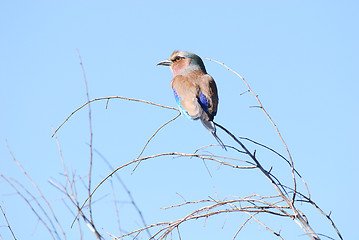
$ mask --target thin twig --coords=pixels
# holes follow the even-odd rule
[[[194,153],[196,153],[203,149],[215,146],[222,146],[218,144],[212,144],[210,145],[203,146],[195,150]],[[228,149],[232,149],[240,153],[246,154],[246,152],[242,151],[235,147],[228,145],[223,145]]]
[[[79,204],[74,196],[70,195],[65,188],[60,186],[53,181],[49,179],[49,183],[55,187],[57,189],[66,195],[72,204],[77,208],[78,212],[78,213],[76,216],[75,221],[78,221],[78,217],[80,214],[82,218],[87,226],[96,236],[98,235],[102,240],[102,237],[90,221],[85,215],[82,210],[81,208],[80,210]],[[75,190],[75,196],[77,195],[76,190]],[[77,185],[74,185],[74,190],[75,188],[76,189],[75,186]]]
[[[30,208],[37,217],[40,222],[42,223],[49,233],[52,238],[53,239],[55,240],[56,239],[53,233],[48,225],[37,212],[28,199],[12,184],[4,175],[0,173],[0,177],[2,177],[16,192],[29,206]]]
[[[122,231],[121,228],[119,213],[118,207],[117,205],[117,201],[115,191],[113,184],[112,180],[111,182],[110,180],[112,192],[113,197],[113,201],[115,210],[117,223],[119,232],[121,234]]]
[[[57,184],[51,180],[49,180],[49,183],[66,195],[67,197],[74,206],[78,209],[79,209],[79,203],[77,199],[77,194],[75,182],[75,175],[74,173],[71,182],[70,179],[65,163],[62,153],[61,146],[56,134],[54,132],[55,139],[57,144],[60,157],[62,163],[63,169],[67,184],[69,187],[71,192],[68,192],[66,186],[61,187]],[[79,229],[79,234],[81,240],[82,238],[82,234],[81,223],[77,217],[77,219]],[[90,222],[89,221],[82,211],[83,210],[80,210],[80,214],[84,220],[86,222]],[[68,208],[70,210],[67,204],[64,202],[65,204]]]
[[[14,233],[11,227],[4,211],[1,205],[0,204],[0,208],[5,220],[7,224],[7,226],[12,235],[14,239],[15,240],[16,240],[15,234]]]
[[[338,236],[341,240],[343,240],[343,239],[339,231],[334,222],[330,216],[330,214],[326,214],[319,206],[308,197],[303,194],[299,192],[296,193],[305,199],[306,200],[296,200],[296,201],[309,203],[310,204],[314,206],[314,207],[318,209],[318,211],[328,219],[335,230]]]
[[[290,167],[291,165],[291,164],[289,160],[288,160],[282,155],[273,149],[263,144],[253,140],[246,137],[239,137],[239,139],[246,140],[262,147],[269,150],[270,151],[274,153],[287,162]],[[299,172],[295,169],[294,170],[294,171],[299,177],[302,181],[306,188],[309,197],[310,199],[310,194],[308,186],[306,182]]]
[[[144,226],[147,226],[147,224],[142,213],[142,212],[136,203],[134,198],[133,197],[131,192],[123,181],[118,174],[114,174],[116,178],[120,183],[124,189],[130,199],[130,202],[137,212]],[[100,158],[104,160],[104,161],[107,165],[111,171],[114,171],[114,167],[111,164],[98,150],[94,149],[95,153],[97,153],[100,157]],[[151,237],[151,234],[149,230],[147,229],[146,231],[149,237]]]
[[[89,163],[88,184],[87,188],[88,192],[89,197],[91,193],[92,168],[93,164],[93,152],[92,148],[93,142],[92,121],[91,112],[91,105],[89,102],[88,106],[89,126],[90,137],[89,138],[89,148],[90,152]],[[85,86],[86,96],[88,102],[90,101],[87,80],[85,71],[82,59],[80,54],[79,49],[76,49],[81,67],[84,82]],[[89,202],[88,206],[90,222],[91,222],[95,229],[95,225],[93,220],[92,209],[92,200],[90,196],[88,203]],[[97,234],[97,231],[93,231],[98,239],[101,240],[101,236]]]
[[[178,115],[168,121],[160,126],[148,140],[142,150],[137,158],[137,159],[141,157],[146,148],[149,143],[161,129],[170,123],[178,118],[181,114],[181,112],[179,112]],[[139,161],[133,170],[131,174],[133,174],[136,169],[140,163]]]
[[[51,206],[51,205],[45,197],[40,189],[37,185],[32,179],[21,164],[20,163],[15,157],[11,150],[7,141],[6,140],[6,145],[10,154],[11,155],[13,160],[18,166],[22,171],[23,173],[27,178],[30,182],[35,188],[40,195],[43,200],[49,209],[52,216],[56,222],[61,232],[64,237],[64,239],[66,239],[66,235]],[[50,218],[48,218],[51,224],[52,225],[53,225],[52,222]],[[56,233],[57,233],[55,229],[55,226],[54,229]]]
[[[97,101],[113,99],[120,99],[137,102],[140,102],[156,106],[163,108],[174,110],[178,112],[181,112],[176,108],[167,106],[159,104],[144,100],[138,99],[130,98],[119,96],[111,96],[107,97],[102,97],[93,99],[85,103],[72,112],[59,126],[55,131],[53,135],[52,134],[52,138],[59,130],[75,113],[80,110],[87,105],[93,102]]]
[[[270,228],[265,224],[261,221],[259,220],[255,217],[254,216],[253,214],[247,213],[248,214],[255,220],[260,224],[266,228],[266,230],[270,231],[271,232],[282,240],[285,240],[281,237],[280,233],[275,232],[275,231]]]
[[[25,186],[15,179],[10,177],[10,180],[14,182],[19,186],[29,195],[39,208],[46,218],[50,224],[56,237],[59,239],[60,239],[60,237],[53,223],[53,222],[50,217],[42,206],[38,200]]]
[[[66,180],[66,185],[68,185],[70,189],[70,193],[67,189],[66,186],[61,186],[53,181],[49,179],[49,183],[66,195],[67,197],[70,201],[76,208],[79,211],[82,218],[90,230],[91,231],[95,231],[95,235],[97,236],[101,236],[99,232],[96,229],[91,222],[79,208],[79,203],[77,199],[77,195],[75,175],[76,175],[73,171],[72,175],[71,180],[66,167],[61,148],[60,143],[58,139],[56,134],[54,132],[54,134],[58,148],[59,153],[63,168],[64,173]],[[81,223],[77,217],[76,221],[77,220],[79,227],[79,231],[80,237],[82,240],[82,236]]]
[[[248,222],[252,219],[252,215],[250,215],[250,217],[246,219],[246,220],[241,226],[236,233],[233,238],[233,240],[236,238],[239,233],[244,227],[245,226],[246,226]],[[256,214],[252,214],[255,215],[260,213],[254,213]]]

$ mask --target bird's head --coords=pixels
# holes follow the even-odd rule
[[[173,52],[168,60],[161,61],[156,65],[160,65],[169,66],[174,76],[175,76],[185,71],[189,71],[198,70],[203,71],[201,72],[206,73],[206,70],[202,60],[199,56],[193,53],[185,51],[179,51],[177,50]]]

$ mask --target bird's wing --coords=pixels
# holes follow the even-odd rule
[[[198,100],[199,88],[199,86],[188,78],[182,75],[177,75],[172,79],[171,86],[174,92],[175,98],[182,112],[188,117],[192,119],[197,119],[201,116],[202,112],[202,109],[200,104]]]
[[[198,99],[199,103],[204,111],[208,114],[210,119],[208,120],[213,120],[213,118],[216,114],[217,113],[218,101],[218,94],[216,84],[214,80],[209,74],[205,74],[198,78],[197,83],[199,87],[199,94]]]

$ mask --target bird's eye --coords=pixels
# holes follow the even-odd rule
[[[178,61],[182,59],[182,57],[178,56],[175,58],[175,61]]]

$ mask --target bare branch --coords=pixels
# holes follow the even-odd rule
[[[6,145],[11,156],[14,161],[22,171],[23,173],[35,188],[40,195],[43,200],[49,209],[52,216],[56,222],[60,230],[64,237],[64,239],[66,239],[66,235],[63,229],[54,212],[52,208],[50,203],[47,200],[40,189],[37,185],[32,179],[20,163],[15,157],[10,148],[7,141],[6,140]],[[48,216],[48,219],[52,226],[52,222],[50,218]],[[55,226],[54,228],[54,229],[56,233]]]
[[[181,112],[179,112],[177,116],[176,116],[159,127],[155,132],[148,140],[142,150],[137,158],[137,159],[141,157],[146,148],[149,143],[160,130],[168,124],[177,119],[181,114]],[[139,161],[133,170],[132,173],[132,175],[140,163]]]
[[[29,206],[30,208],[37,217],[40,222],[42,223],[49,233],[52,238],[53,239],[55,240],[56,239],[53,233],[47,224],[41,217],[37,212],[34,207],[33,207],[28,199],[12,184],[4,175],[0,173],[0,177],[2,177],[16,192]]]
[[[293,220],[306,232],[308,236],[315,240],[320,239],[319,237],[313,230],[308,223],[303,217],[300,212],[296,209],[294,205],[294,201],[290,201],[285,195],[273,179],[273,175],[269,172],[265,170],[253,154],[230,132],[225,128],[217,123],[213,123],[220,128],[233,138],[246,152],[256,164],[256,165],[272,184],[281,196],[286,203],[290,206],[295,216]],[[294,174],[294,168],[292,164],[292,171]],[[296,191],[296,189],[294,186],[294,190]]]
[[[147,226],[147,224],[142,213],[142,212],[136,203],[133,197],[131,192],[127,187],[123,181],[118,174],[113,174],[120,183],[126,192],[128,196],[133,207],[134,207],[138,214],[144,226]],[[114,171],[114,168],[111,164],[100,152],[95,149],[94,151],[101,157],[107,165],[111,171]],[[148,229],[146,231],[149,237],[151,237],[151,234]]]
[[[1,205],[0,204],[0,208],[5,220],[7,224],[7,226],[12,235],[14,239],[15,240],[16,240],[15,234],[14,233],[11,227],[4,211]]]
[[[89,163],[88,184],[87,188],[88,190],[88,195],[90,196],[91,194],[91,184],[92,176],[93,156],[93,148],[92,150],[93,144],[93,135],[92,128],[91,105],[89,102],[88,106],[89,124],[89,129],[90,135],[89,140],[90,154]],[[88,102],[90,101],[87,80],[85,71],[81,56],[78,48],[77,50],[78,56],[80,63],[83,76],[84,84],[85,84],[86,96]],[[90,222],[94,229],[95,225],[93,220],[92,211],[92,201],[91,197],[89,197],[89,203],[88,205]],[[99,235],[97,230],[94,232],[96,236],[99,240],[101,240],[101,236]]]
[[[246,220],[241,226],[236,233],[233,238],[233,240],[236,238],[239,233],[244,227],[245,226],[246,226],[248,222],[252,219],[253,215],[259,214],[260,213],[256,213],[252,215],[250,215],[250,217],[246,219]]]
[[[269,114],[264,107],[261,102],[257,94],[255,94],[246,80],[239,74],[235,71],[233,70],[223,63],[220,62],[209,58],[203,58],[210,61],[215,62],[223,66],[227,69],[232,72],[240,78],[245,84],[249,92],[254,96],[257,101],[259,105],[258,107],[262,110],[274,127],[277,133],[285,148],[289,158],[291,164],[294,189],[296,189],[296,182],[294,168],[294,163],[293,161],[287,145],[282,136],[277,126],[272,119]],[[294,203],[295,197],[296,190],[293,194],[292,202],[293,201]]]
[[[91,222],[79,208],[79,203],[77,199],[77,193],[76,186],[75,173],[72,173],[72,177],[69,176],[62,153],[61,147],[58,139],[56,134],[54,132],[54,134],[58,148],[59,153],[63,168],[64,173],[66,180],[66,185],[68,185],[70,189],[70,192],[66,187],[56,183],[50,179],[49,183],[62,192],[70,201],[76,208],[79,211],[82,218],[90,230],[91,231],[96,235],[96,237],[100,236],[101,237],[100,233],[96,230],[95,226],[93,226],[93,221],[91,224]],[[80,221],[78,221],[80,238],[82,238],[81,226]]]
[[[15,179],[14,178],[10,178],[10,180],[14,182],[19,186],[29,195],[39,208],[46,218],[50,224],[56,236],[60,239],[60,238],[56,229],[51,218],[50,217],[40,203],[36,197],[23,185]]]
[[[121,228],[119,213],[118,207],[117,205],[117,201],[115,191],[113,184],[112,180],[111,182],[110,180],[112,192],[113,197],[113,201],[115,210],[116,216],[118,227],[118,228],[120,235],[122,231]]]
[[[225,213],[238,212],[252,213],[255,215],[260,213],[264,213],[277,214],[269,210],[264,210],[259,207],[258,208],[252,207],[238,207],[229,209],[219,210],[213,210],[216,208],[227,204],[223,202],[217,202],[213,201],[216,202],[212,205],[203,207],[196,210],[188,214],[184,217],[170,222],[164,222],[150,225],[146,227],[133,231],[130,233],[122,235],[114,239],[119,239],[136,233],[139,234],[146,229],[151,228],[162,226],[150,239],[154,239],[158,235],[158,239],[165,239],[174,229],[179,227],[183,223],[192,220],[203,218],[207,219],[208,217]],[[290,215],[278,215],[282,216],[293,217]]]
[[[266,228],[266,230],[270,231],[271,232],[279,238],[283,240],[284,240],[281,236],[279,232],[276,232],[270,228],[261,221],[260,222],[257,218],[253,217],[255,216],[249,213],[246,214],[248,214],[260,224]]]
[[[317,207],[318,211],[328,219],[335,230],[338,236],[341,240],[343,239],[339,231],[334,222],[330,216],[331,212],[328,214],[327,214],[313,201],[310,198],[299,192],[296,193],[305,199],[306,200],[295,200],[299,202],[304,202],[313,205],[316,209]]]
[[[174,152],[170,153],[163,153],[149,156],[140,158],[134,160],[124,164],[117,168],[113,171],[107,176],[95,187],[90,196],[91,197],[102,184],[109,178],[119,170],[137,162],[146,160],[156,158],[163,156],[176,156],[189,157],[193,157],[214,161],[234,168],[241,169],[252,169],[257,167],[255,166],[240,166],[231,164],[212,157],[202,156],[197,154],[193,154],[179,153]],[[82,209],[88,200],[88,197],[84,202],[80,209]],[[79,215],[77,214],[76,218]],[[72,226],[74,222],[75,221],[73,221]]]
[[[176,108],[167,106],[159,104],[144,100],[138,99],[130,98],[119,96],[111,96],[107,97],[102,97],[93,99],[85,103],[72,112],[59,126],[55,131],[53,135],[52,134],[52,138],[59,130],[75,113],[80,110],[87,105],[93,102],[97,101],[113,99],[120,99],[137,102],[140,102],[156,106],[167,109],[176,110],[174,111],[181,112]]]
[[[100,234],[96,229],[91,222],[86,216],[83,212],[81,208],[80,210],[79,204],[76,199],[74,195],[70,195],[67,191],[63,186],[60,186],[53,181],[49,179],[49,183],[54,186],[54,187],[60,191],[65,194],[70,201],[76,208],[78,211],[77,215],[76,216],[75,221],[78,221],[78,215],[82,215],[81,216],[87,226],[90,230],[91,231],[95,233],[93,234],[100,236],[100,238],[102,238]],[[79,227],[80,229],[80,224]],[[74,215],[75,217],[75,214]]]

